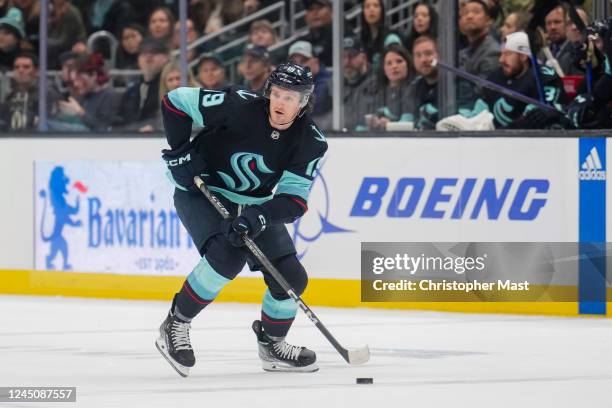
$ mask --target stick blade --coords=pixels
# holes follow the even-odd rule
[[[348,350],[348,360],[349,364],[355,365],[364,364],[370,360],[370,353],[369,348],[366,344],[366,346],[356,349]]]

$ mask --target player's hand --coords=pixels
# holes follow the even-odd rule
[[[166,163],[173,179],[176,185],[184,190],[188,190],[197,192],[198,190],[194,183],[194,177],[203,175],[206,171],[206,164],[199,153],[195,149],[189,141],[178,149],[170,150],[162,150],[162,158]]]
[[[567,117],[573,126],[577,129],[586,127],[590,127],[591,124],[587,124],[587,122],[591,121],[594,115],[592,111],[591,106],[593,102],[593,97],[589,94],[581,94],[576,97],[570,104],[567,109]]]
[[[262,207],[258,205],[251,205],[253,206],[246,207],[239,216],[232,220],[228,219],[222,221],[221,228],[222,232],[227,239],[233,246],[238,247],[244,246],[242,236],[245,235],[252,239],[257,238],[265,229],[268,223],[269,216],[266,210]]]

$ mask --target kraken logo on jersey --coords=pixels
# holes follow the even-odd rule
[[[497,120],[503,127],[507,127],[511,124],[513,120],[507,115],[513,112],[514,107],[509,103],[503,98],[498,99],[494,105],[493,112]]]
[[[238,152],[233,154],[230,161],[233,171],[241,184],[237,187],[233,178],[224,172],[218,171],[217,172],[230,190],[241,192],[249,190],[251,191],[257,189],[261,184],[259,177],[254,172],[255,168],[262,173],[275,173],[269,169],[265,163],[262,155],[246,152]]]

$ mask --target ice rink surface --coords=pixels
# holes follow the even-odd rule
[[[320,368],[318,373],[268,373],[261,370],[251,323],[260,313],[256,304],[212,304],[194,321],[191,337],[198,361],[189,378],[181,378],[159,354],[154,345],[158,327],[166,313],[170,302],[155,302],[0,296],[0,386],[77,386],[77,403],[0,403],[8,407],[218,407],[377,407],[496,407],[612,407],[612,320],[592,318],[560,318],[395,311],[364,309],[338,309],[315,307],[315,311],[340,342],[347,346],[371,345],[372,360],[364,366],[349,367],[337,354],[315,327],[300,313],[287,340],[293,344],[305,345],[317,352]],[[374,377],[374,385],[356,385],[355,377]]]

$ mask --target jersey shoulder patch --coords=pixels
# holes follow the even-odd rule
[[[309,138],[313,138],[314,140],[322,143],[327,144],[327,140],[325,136],[322,131],[318,128],[314,122],[311,121],[306,125],[307,127],[306,131],[309,136]]]

